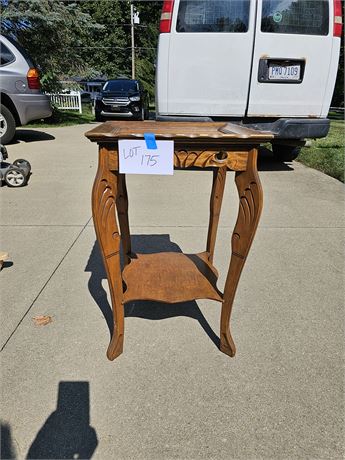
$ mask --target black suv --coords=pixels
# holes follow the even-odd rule
[[[142,85],[138,80],[124,79],[113,79],[107,81],[104,85],[101,92],[95,101],[95,115],[96,121],[104,121],[102,120],[118,117],[129,117],[138,120],[143,120],[148,118],[149,112],[149,103],[147,94]]]

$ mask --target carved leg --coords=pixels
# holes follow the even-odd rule
[[[225,165],[224,167],[216,168],[213,172],[213,182],[211,195],[210,202],[210,213],[208,233],[207,242],[207,247],[206,249],[209,254],[209,259],[212,264],[213,260],[216,237],[219,219],[223,196],[226,177],[227,168]]]
[[[236,172],[235,179],[240,201],[237,220],[232,237],[232,252],[229,269],[224,290],[224,298],[222,306],[220,332],[220,350],[231,357],[235,355],[236,349],[230,331],[230,317],[233,303],[239,279],[256,231],[260,217],[263,203],[263,196],[262,189],[256,166],[257,158],[257,149],[254,149],[249,152],[248,159],[247,170],[243,172]]]
[[[118,179],[118,193],[116,201],[117,210],[123,248],[124,258],[124,262],[126,266],[130,261],[131,245],[129,224],[128,215],[128,198],[125,178],[125,174],[120,174],[116,171],[116,175]]]
[[[118,186],[118,176],[111,172],[108,167],[108,153],[106,148],[100,148],[98,169],[93,186],[92,197],[92,208],[94,224],[103,259],[108,280],[111,297],[113,313],[114,327],[112,337],[107,352],[108,359],[113,360],[123,352],[124,329],[124,315],[122,282],[120,262],[120,239],[115,212],[116,212],[116,202]]]

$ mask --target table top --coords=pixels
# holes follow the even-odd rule
[[[144,139],[144,133],[153,133],[157,139],[174,140],[203,140],[228,141],[233,140],[237,142],[248,142],[263,143],[273,138],[274,134],[268,131],[261,131],[248,128],[233,123],[219,122],[161,122],[153,120],[145,121],[107,121],[86,132],[85,136],[93,142],[110,142],[119,139]]]

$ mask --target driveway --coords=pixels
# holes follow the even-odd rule
[[[92,127],[87,125],[62,128],[20,130],[18,143],[8,146],[9,159],[24,158],[30,161],[33,173],[27,187],[15,189],[1,188],[1,250],[9,251],[10,259],[1,272],[1,391],[3,458],[160,459],[340,459],[344,457],[344,300],[343,293],[344,255],[344,187],[340,182],[295,162],[278,166],[264,156],[259,160],[265,203],[259,228],[239,285],[232,320],[232,330],[238,353],[232,360],[217,349],[220,311],[219,303],[207,300],[176,305],[137,302],[126,306],[126,334],[124,352],[114,363],[107,360],[105,354],[109,338],[109,310],[108,289],[91,219],[90,193],[97,163],[97,149],[82,134]],[[206,241],[211,173],[180,171],[173,176],[129,176],[130,218],[134,250],[168,249],[196,252],[203,250]],[[219,287],[223,286],[230,253],[230,237],[237,213],[237,197],[231,172],[227,181],[214,261],[220,273]],[[51,315],[52,322],[44,326],[36,326],[33,317]]]

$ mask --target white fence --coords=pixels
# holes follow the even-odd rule
[[[78,91],[72,91],[69,93],[63,93],[47,94],[50,98],[52,104],[54,104],[58,109],[67,110],[78,110],[81,115],[82,111],[81,98],[81,93]]]
[[[333,111],[339,113],[344,113],[344,107],[330,107],[330,111]]]

